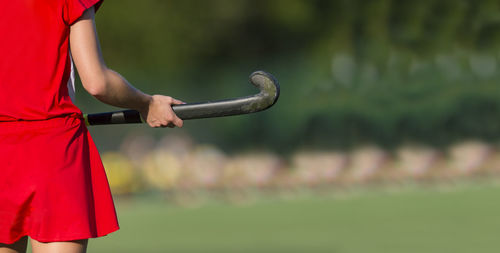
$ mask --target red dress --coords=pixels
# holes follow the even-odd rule
[[[118,229],[116,214],[108,183],[100,157],[84,123],[81,112],[72,102],[68,93],[67,82],[70,77],[71,67],[69,52],[69,35],[70,27],[83,13],[87,9],[93,6],[99,7],[101,0],[3,0],[0,18],[0,242],[10,244],[27,235],[41,242],[66,241],[103,236]]]

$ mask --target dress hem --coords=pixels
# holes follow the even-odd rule
[[[118,226],[105,233],[99,233],[90,235],[86,234],[78,234],[62,236],[50,237],[41,237],[37,235],[31,235],[31,233],[25,233],[18,236],[14,239],[9,240],[5,241],[0,240],[0,244],[12,244],[18,241],[22,238],[27,236],[37,241],[45,243],[56,242],[63,242],[80,240],[96,238],[103,237],[108,235],[119,230],[121,228]]]

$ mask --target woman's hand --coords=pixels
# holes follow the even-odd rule
[[[176,116],[172,109],[172,105],[185,104],[181,101],[168,96],[158,95],[152,95],[147,106],[140,111],[142,118],[152,127],[183,127],[183,120]]]

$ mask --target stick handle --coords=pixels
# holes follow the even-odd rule
[[[142,119],[139,112],[135,110],[124,110],[122,111],[106,112],[102,113],[88,114],[84,114],[85,121],[87,126],[94,125],[101,125],[116,124],[139,123],[143,123]]]

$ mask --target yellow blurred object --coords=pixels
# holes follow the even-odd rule
[[[167,151],[163,150],[156,150],[149,155],[145,158],[144,163],[143,171],[147,181],[152,186],[159,189],[164,190],[170,189],[176,187],[184,167],[184,162],[177,155]]]
[[[115,194],[126,194],[135,192],[137,190],[140,183],[137,179],[134,168],[131,162],[127,157],[120,153],[116,152],[106,152],[101,156],[112,192]]]

